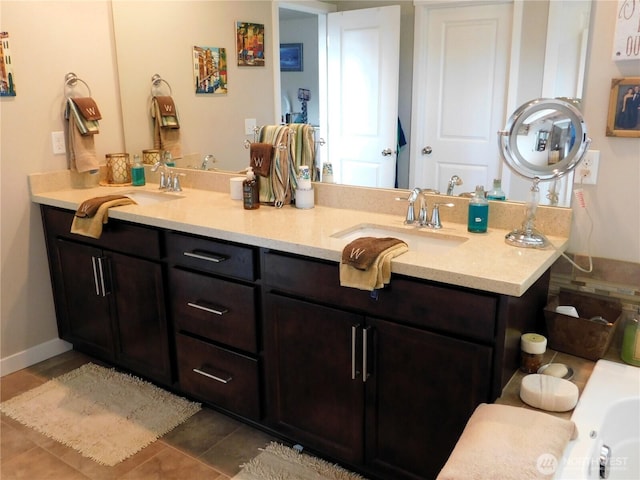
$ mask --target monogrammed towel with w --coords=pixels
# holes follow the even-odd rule
[[[390,282],[391,270],[391,259],[407,251],[408,247],[406,243],[398,239],[391,237],[378,238],[374,237],[361,237],[351,242],[344,247],[340,267],[340,285],[370,291],[382,287]]]

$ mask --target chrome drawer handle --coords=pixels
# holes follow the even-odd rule
[[[218,376],[205,372],[195,367],[192,371],[198,374],[214,380],[219,382],[225,384],[229,383],[232,379],[232,376],[231,376],[227,374],[226,378],[222,378]]]
[[[223,307],[211,308],[200,305],[196,303],[190,302],[186,304],[191,307],[211,313],[218,315],[223,315],[229,311],[227,308]]]
[[[215,263],[220,263],[228,259],[228,257],[221,255],[203,253],[189,252],[183,252],[183,255],[189,257],[193,258],[207,261]]]

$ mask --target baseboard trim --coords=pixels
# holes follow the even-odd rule
[[[4,358],[0,359],[0,377],[30,366],[59,354],[63,353],[72,349],[72,344],[60,339],[53,339],[48,341]]]

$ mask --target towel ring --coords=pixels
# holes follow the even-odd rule
[[[157,73],[152,76],[151,81],[152,85],[151,86],[151,95],[154,96],[154,88],[158,89],[159,88],[161,83],[165,83],[169,90],[169,96],[172,96],[172,89],[169,83],[165,80],[158,74]]]
[[[88,91],[88,97],[92,96],[90,88],[86,82],[80,78],[73,72],[70,72],[65,75],[65,84],[64,82],[65,95],[66,99],[71,97],[70,93],[71,89],[77,85],[77,82],[81,82],[85,86]]]

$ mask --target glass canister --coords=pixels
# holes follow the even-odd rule
[[[536,373],[543,364],[543,359],[547,344],[547,339],[542,335],[534,333],[526,333],[521,336],[521,370],[526,373]]]
[[[126,184],[131,183],[131,166],[128,153],[113,153],[111,154],[106,154],[107,172],[107,180],[109,184]]]
[[[155,165],[160,160],[161,156],[161,151],[157,149],[147,149],[142,151],[142,158],[143,164],[151,165]]]

